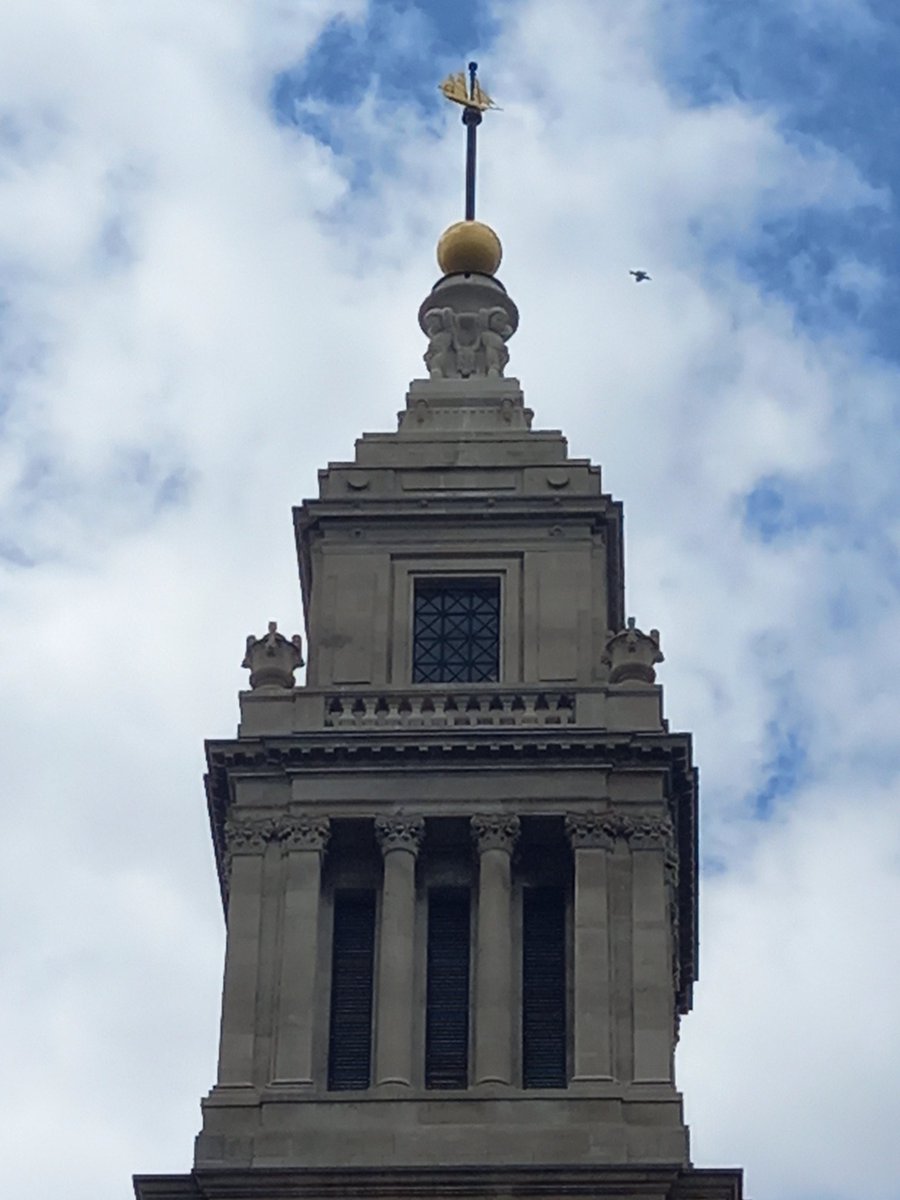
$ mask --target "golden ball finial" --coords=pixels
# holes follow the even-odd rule
[[[498,236],[487,224],[474,220],[464,220],[449,226],[440,237],[437,248],[437,260],[442,271],[446,274],[465,272],[474,272],[493,276],[499,267],[502,256],[502,248]]]

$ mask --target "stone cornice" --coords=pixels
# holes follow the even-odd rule
[[[136,1200],[343,1200],[349,1193],[361,1200],[482,1200],[486,1196],[502,1195],[517,1200],[558,1200],[558,1197],[615,1200],[742,1200],[742,1172],[738,1169],[700,1169],[677,1165],[577,1165],[563,1166],[490,1166],[415,1168],[382,1167],[374,1168],[339,1167],[333,1170],[295,1168],[197,1169],[185,1175],[135,1176],[134,1183]]]

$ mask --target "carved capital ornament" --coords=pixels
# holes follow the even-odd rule
[[[567,815],[565,819],[565,829],[573,849],[596,849],[613,850],[617,829],[607,813],[585,812],[585,813]]]
[[[375,832],[377,841],[384,855],[396,850],[404,850],[416,855],[419,850],[424,833],[424,818],[416,816],[395,816],[393,817],[377,817],[375,823]]]
[[[477,815],[471,818],[471,831],[473,839],[479,853],[499,849],[511,854],[520,833],[520,821],[518,817],[502,814],[497,815]]]
[[[277,837],[286,851],[306,851],[323,852],[328,844],[331,831],[329,818],[304,814],[291,814],[278,821]]]

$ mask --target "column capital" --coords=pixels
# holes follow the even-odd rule
[[[624,835],[628,838],[632,850],[668,850],[673,846],[674,838],[674,831],[672,823],[668,816],[661,817],[650,817],[628,818],[628,828]]]
[[[609,813],[586,812],[575,814],[567,814],[565,820],[565,829],[573,849],[597,849],[612,850],[614,846],[617,826]]]
[[[331,832],[331,824],[329,818],[300,813],[302,814],[288,814],[277,821],[277,838],[286,851],[306,851],[323,852],[328,844]]]
[[[511,854],[520,832],[520,818],[505,814],[479,814],[471,818],[470,825],[472,837],[479,854],[496,849],[503,850]]]
[[[389,817],[377,817],[375,821],[375,835],[384,856],[395,850],[406,850],[414,855],[418,853],[424,833],[424,821],[423,817],[398,815]]]
[[[226,847],[229,859],[238,854],[262,853],[268,842],[274,839],[277,834],[277,822],[271,818],[262,818],[245,814],[228,817],[225,826]]]
[[[276,823],[276,837],[285,850],[313,850],[321,853],[328,844],[331,833],[331,823],[328,817],[317,817],[304,812],[288,812],[287,816],[279,817]]]

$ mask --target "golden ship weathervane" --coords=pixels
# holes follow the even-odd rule
[[[438,86],[447,99],[463,107],[462,120],[467,132],[465,221],[475,220],[476,132],[484,112],[498,107],[491,98],[482,88],[477,78],[477,63],[469,62],[467,72],[452,73]]]

